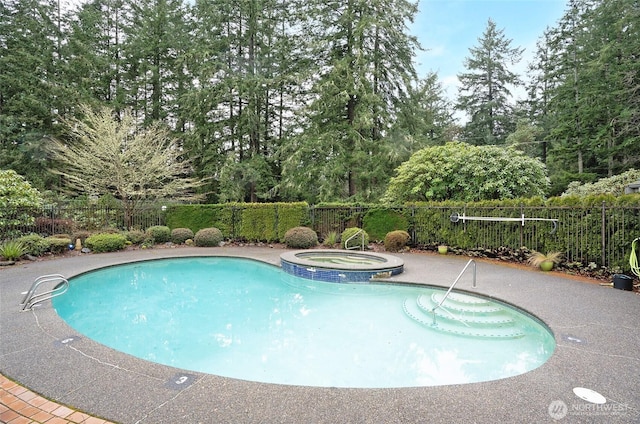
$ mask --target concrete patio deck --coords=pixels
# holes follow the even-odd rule
[[[108,348],[78,334],[59,318],[49,301],[29,312],[20,312],[21,295],[38,275],[61,273],[68,277],[96,268],[130,261],[180,256],[243,256],[278,265],[282,250],[266,247],[241,247],[155,249],[105,254],[91,254],[52,260],[23,263],[0,269],[0,373],[44,398],[85,413],[118,423],[301,423],[399,423],[592,422],[623,423],[640,422],[640,296],[560,275],[482,261],[477,262],[477,288],[472,290],[469,277],[460,281],[459,288],[494,297],[519,306],[545,321],[554,333],[558,347],[546,364],[523,375],[490,382],[432,387],[380,389],[347,389],[286,386],[251,382],[181,370],[145,361]],[[396,255],[405,260],[405,272],[389,280],[447,286],[452,282],[469,258],[413,253]],[[608,402],[597,406],[578,398],[573,392],[574,387],[584,387],[602,394]],[[185,388],[171,383],[185,374],[192,376]]]

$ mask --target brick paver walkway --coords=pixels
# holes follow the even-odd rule
[[[109,422],[69,408],[46,399],[12,381],[0,374],[0,423],[13,424],[27,424],[36,423],[59,424],[72,424],[76,423],[91,424],[114,424]]]

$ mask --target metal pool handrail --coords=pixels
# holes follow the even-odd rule
[[[358,248],[357,246],[353,247],[347,247],[349,241],[350,241],[359,235],[361,235],[362,240],[361,241],[360,250],[364,251],[364,239],[365,241],[364,233],[363,229],[359,229],[356,233],[349,237],[344,243],[344,248],[347,250],[353,250]]]
[[[63,294],[69,289],[69,281],[63,276],[59,274],[52,274],[50,275],[44,275],[36,278],[30,288],[26,293],[20,305],[22,311],[30,310],[33,306],[46,300],[48,300]],[[36,294],[36,291],[40,284],[49,282],[60,282],[53,289],[40,293]]]
[[[454,287],[460,279],[469,266],[473,263],[473,278],[472,287],[476,289],[476,262],[472,259],[470,259],[454,281],[438,304],[432,308],[433,318],[433,325],[436,325],[436,310],[441,307],[441,306],[447,298]]]

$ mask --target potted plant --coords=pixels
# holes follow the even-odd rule
[[[448,250],[448,249],[447,245],[440,245],[439,244],[438,249],[439,254],[443,254],[443,255],[447,254]]]
[[[539,252],[534,252],[528,259],[528,263],[535,267],[539,267],[543,271],[549,271],[557,264],[561,262],[562,256],[561,252],[553,251],[555,252],[549,252],[546,254]]]

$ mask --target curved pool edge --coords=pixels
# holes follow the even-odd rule
[[[197,376],[197,383],[179,392],[163,387],[179,370],[127,358],[107,348],[83,341],[72,349],[55,347],[51,341],[68,335],[70,330],[46,303],[34,313],[16,312],[21,292],[27,289],[36,276],[63,271],[67,275],[75,275],[99,267],[131,262],[131,252],[19,264],[19,268],[0,270],[0,311],[2,326],[0,330],[0,373],[53,400],[122,423],[158,424],[196,421],[255,422],[273,421],[284,422],[334,422],[338,417],[345,422],[422,422],[466,422],[472,409],[475,422],[518,421],[550,422],[549,409],[551,402],[562,401],[570,407],[587,407],[570,389],[580,384],[598,391],[624,408],[619,415],[608,415],[607,422],[640,422],[640,393],[638,379],[610,377],[640,374],[637,347],[640,343],[640,317],[637,313],[637,295],[579,281],[556,274],[547,275],[531,270],[516,269],[496,263],[478,263],[482,268],[477,293],[505,300],[542,318],[556,335],[558,346],[550,360],[540,368],[519,376],[490,382],[458,386],[388,390],[370,389],[316,389],[259,384],[205,375]],[[424,283],[446,286],[439,276],[456,274],[465,263],[457,258],[403,253],[408,268],[401,278],[408,283]],[[250,247],[246,248],[212,248],[207,254],[248,257],[277,266],[280,249]],[[203,248],[132,252],[138,260],[178,256],[202,256]]]

